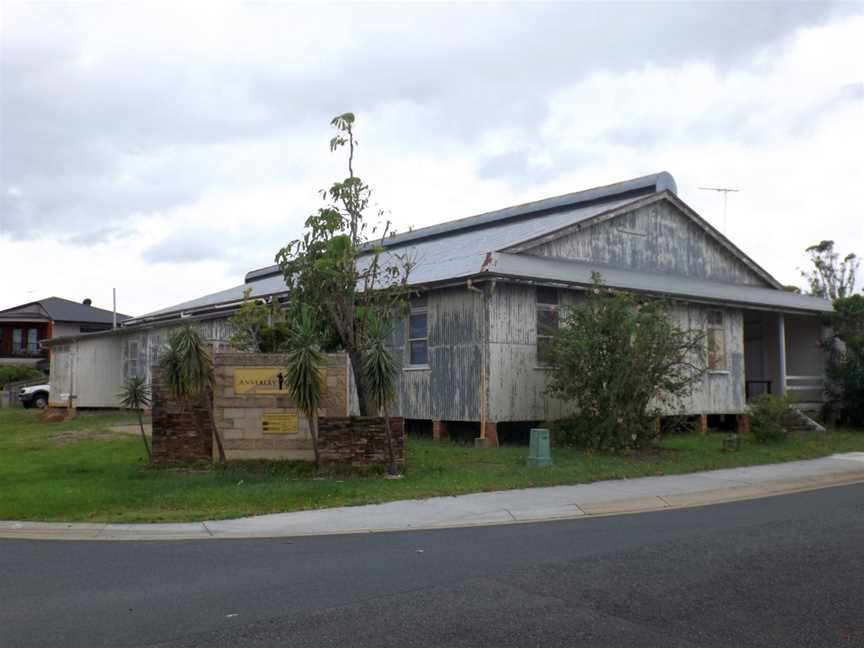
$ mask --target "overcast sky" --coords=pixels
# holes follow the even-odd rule
[[[327,7],[263,3],[3,2],[0,18],[0,309],[52,295],[111,307],[111,289],[117,287],[119,311],[137,315],[242,283],[245,271],[272,263],[276,249],[300,233],[305,216],[320,205],[317,191],[344,175],[344,159],[328,151],[332,115],[355,111],[360,145],[355,166],[399,231],[663,170],[673,173],[682,199],[722,231],[722,197],[698,186],[739,187],[729,198],[728,236],[781,282],[798,284],[805,246],[833,238],[842,252],[864,253],[864,3],[769,3],[338,5]]]

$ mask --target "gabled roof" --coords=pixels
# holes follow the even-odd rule
[[[676,192],[677,187],[673,177],[667,171],[590,189],[539,200],[413,230],[367,244],[367,249],[373,245],[391,249],[424,243],[440,238],[446,238],[451,242],[456,235],[463,242],[471,239],[464,234],[478,230],[498,229],[502,226],[530,219],[530,223],[525,227],[517,227],[497,232],[493,236],[508,237],[514,244],[523,233],[534,233],[556,225],[545,220],[542,225],[537,218],[555,213],[563,217],[556,220],[565,223],[572,223],[574,218],[588,218],[588,212],[576,213],[587,207],[602,205],[610,206],[610,202],[620,202],[663,191]],[[248,272],[245,278],[247,284],[266,277],[281,275],[278,264]]]
[[[415,264],[410,276],[410,284],[423,284],[470,276],[478,272],[487,252],[500,249],[575,222],[579,222],[659,191],[676,191],[675,181],[668,172],[661,172],[613,184],[536,201],[426,227],[390,237],[374,245],[383,245],[392,254],[407,252]],[[134,321],[227,304],[242,300],[245,290],[250,290],[250,297],[264,297],[286,291],[279,265],[272,265],[246,273],[245,284],[149,313]]]
[[[511,253],[524,251],[577,229],[587,227],[653,202],[668,200],[728,251],[768,283],[771,288],[758,288],[718,283],[705,288],[713,295],[725,289],[730,301],[736,301],[735,295],[742,298],[741,304],[760,304],[819,312],[826,309],[823,300],[791,295],[781,290],[781,284],[690,208],[675,195],[675,181],[669,173],[663,172],[614,184],[537,201],[427,227],[390,237],[376,244],[384,247],[382,263],[397,256],[407,257],[413,265],[408,282],[414,286],[427,286],[458,282],[474,277],[490,276],[489,262],[493,259],[526,258],[525,262],[512,262],[509,267],[522,267],[534,257]],[[132,320],[129,324],[224,308],[242,301],[246,290],[254,299],[284,294],[286,289],[279,267],[275,265],[249,272],[244,284],[160,310]],[[698,285],[711,283],[667,275],[658,275],[651,278],[651,290],[661,293],[663,281],[678,290],[688,286],[694,296],[700,296]],[[588,264],[556,266],[561,273],[568,267],[576,273],[570,283],[590,285],[590,271],[586,282],[582,266],[595,267]],[[630,275],[640,274],[618,268],[625,289],[630,283],[639,284]],[[538,263],[559,263],[538,259]]]
[[[24,314],[39,316],[58,322],[75,322],[99,324],[113,324],[113,312],[111,311],[56,297],[50,297],[45,299],[32,302],[8,309],[0,311],[0,319],[13,319]],[[117,313],[118,321],[128,320],[130,316]]]

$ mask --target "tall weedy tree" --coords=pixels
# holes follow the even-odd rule
[[[384,414],[388,454],[388,473],[394,476],[398,474],[389,415],[389,406],[395,397],[396,387],[397,364],[392,354],[386,345],[387,327],[385,321],[378,319],[368,323],[367,328],[367,344],[364,355],[363,372],[369,392],[370,399],[380,414]]]
[[[277,253],[276,260],[280,265],[292,300],[313,311],[317,318],[336,333],[341,347],[348,355],[351,361],[361,416],[369,415],[374,409],[363,370],[368,321],[385,317],[405,306],[407,278],[412,264],[406,256],[383,249],[390,226],[379,210],[377,223],[371,223],[367,215],[370,205],[371,189],[354,171],[354,157],[357,144],[354,133],[355,117],[351,112],[334,117],[331,123],[338,133],[330,140],[331,151],[347,148],[347,177],[321,193],[326,204],[306,219],[304,236],[291,242]]]
[[[801,275],[807,281],[810,294],[833,300],[851,296],[855,293],[856,275],[860,265],[860,261],[854,253],[847,254],[842,260],[834,248],[834,241],[824,240],[806,249],[813,267],[808,271],[801,271]]]
[[[212,397],[214,382],[213,362],[208,348],[197,330],[187,323],[170,335],[160,361],[164,381],[171,396],[184,404],[193,420],[199,434],[203,433],[199,419],[195,414],[194,408],[197,404],[200,409],[208,413],[210,427],[212,428],[218,449],[219,463],[224,464],[226,460],[224,448],[220,433],[213,423],[212,410]]]
[[[150,389],[144,377],[132,376],[123,385],[122,389],[118,396],[124,408],[135,410],[137,414],[142,441],[144,445],[148,460],[148,463],[152,461],[152,454],[144,430],[142,412],[145,408],[149,407],[151,402],[151,394]]]
[[[659,414],[658,405],[673,406],[690,392],[705,370],[705,344],[703,331],[678,327],[672,319],[669,303],[661,300],[640,298],[630,293],[609,291],[595,272],[593,288],[584,300],[573,306],[563,308],[560,329],[553,344],[550,393],[579,407],[575,422],[579,443],[593,448],[618,450],[629,447],[646,447],[653,444],[657,435],[656,418]]]

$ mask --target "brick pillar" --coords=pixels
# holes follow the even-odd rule
[[[750,422],[749,415],[745,414],[740,414],[736,416],[737,430],[737,434],[748,434],[750,430]]]
[[[448,434],[446,422],[441,420],[432,420],[432,434],[433,440],[444,440],[448,439],[449,435]]]
[[[485,434],[481,437],[475,438],[475,447],[498,447],[499,443],[497,431],[497,423],[488,421],[485,424]]]
[[[708,430],[708,416],[704,414],[699,415],[698,428],[698,433],[702,435],[706,434]]]

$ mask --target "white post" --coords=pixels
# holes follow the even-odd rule
[[[113,296],[113,324],[112,328],[116,329],[117,325],[117,320],[116,297],[116,288],[112,288]]]
[[[779,388],[778,395],[783,397],[786,393],[786,361],[785,326],[784,315],[779,312],[778,317],[779,363]]]

